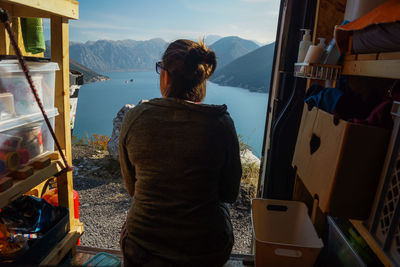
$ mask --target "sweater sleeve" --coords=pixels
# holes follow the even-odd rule
[[[132,197],[134,196],[136,179],[135,174],[135,168],[130,161],[127,149],[127,145],[126,142],[129,131],[128,131],[131,125],[129,118],[130,118],[129,113],[125,117],[123,121],[120,133],[119,142],[119,155],[121,171],[127,192]]]
[[[225,162],[223,166],[222,172],[222,176],[219,185],[219,198],[221,202],[233,203],[236,201],[239,191],[242,172],[240,157],[240,152],[238,139],[234,125],[232,120],[228,114],[226,123],[227,131],[226,141],[227,139],[226,148],[226,157]]]

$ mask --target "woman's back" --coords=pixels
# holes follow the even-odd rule
[[[126,160],[121,158],[122,172],[129,172],[131,167],[135,167],[134,202],[129,212],[127,222],[128,235],[141,246],[164,258],[175,260],[192,261],[217,254],[224,253],[232,235],[229,215],[220,202],[225,201],[231,202],[232,195],[236,197],[240,178],[240,158],[228,159],[234,155],[238,155],[236,134],[232,122],[225,106],[216,106],[196,104],[173,98],[151,100],[136,107],[126,116],[120,138],[126,153]],[[236,183],[227,184],[226,179],[232,180],[236,176]],[[236,168],[227,160],[236,160]],[[123,164],[128,160],[130,164]]]
[[[126,222],[126,226],[121,235],[121,246],[124,256],[124,264],[135,266],[152,266],[159,262],[169,261],[174,266],[221,266],[228,260],[233,244],[233,236],[228,207],[224,202],[233,203],[238,195],[241,175],[241,167],[238,141],[233,122],[226,110],[226,106],[217,106],[198,104],[206,97],[206,80],[216,71],[216,54],[203,44],[181,39],[170,43],[163,55],[162,61],[156,63],[156,70],[160,77],[160,91],[163,98],[150,100],[137,106],[126,115],[121,129],[119,146],[121,170],[128,193],[134,198]]]

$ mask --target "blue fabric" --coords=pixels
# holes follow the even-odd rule
[[[57,220],[61,212],[54,206],[50,204],[43,199],[30,196],[21,196],[7,206],[3,208],[0,214],[0,218],[6,225],[8,229],[16,231],[23,233],[44,233],[53,226],[53,225]]]
[[[325,88],[322,86],[317,84],[313,84],[308,90],[305,97],[305,101],[308,105],[309,111],[314,107],[321,109],[327,112],[332,114],[339,100],[343,95],[342,89],[334,88]]]

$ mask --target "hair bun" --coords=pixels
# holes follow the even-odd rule
[[[216,56],[214,51],[209,50],[206,52],[205,59],[205,63],[210,64],[216,64]]]
[[[193,48],[189,50],[188,58],[187,58],[189,62],[190,62],[194,65],[196,65],[202,62],[204,54],[203,56],[200,52],[199,54],[199,49]]]

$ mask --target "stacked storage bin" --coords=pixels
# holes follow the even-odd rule
[[[39,156],[46,152],[54,150],[54,142],[33,95],[24,74],[16,60],[0,60],[0,178],[28,163]],[[54,95],[55,71],[59,69],[57,64],[50,62],[28,62],[28,67],[37,91],[53,127],[54,127],[54,119],[58,112],[54,105]]]

